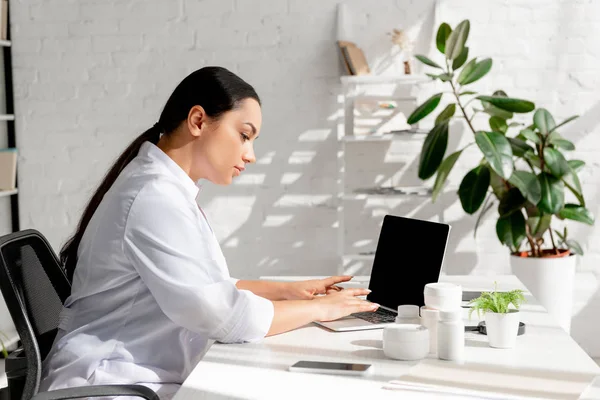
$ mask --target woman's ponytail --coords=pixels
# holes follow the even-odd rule
[[[162,132],[158,121],[154,126],[147,130],[135,139],[119,157],[107,173],[96,191],[87,205],[74,235],[68,239],[61,249],[60,254],[60,260],[66,271],[68,277],[71,282],[74,272],[77,262],[77,256],[78,248],[86,228],[104,196],[111,187],[121,172],[137,155],[143,143],[147,141],[157,144]]]

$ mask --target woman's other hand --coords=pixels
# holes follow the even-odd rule
[[[377,310],[379,304],[374,303],[358,298],[358,296],[364,296],[371,292],[369,289],[350,288],[340,291],[330,292],[325,296],[318,297],[313,301],[318,302],[318,310],[317,321],[329,321],[338,319],[357,312],[372,312]]]
[[[309,300],[318,295],[332,293],[341,291],[343,289],[335,284],[346,282],[352,279],[352,276],[333,276],[327,278],[321,279],[307,280],[287,283],[284,292],[284,298],[287,300]]]

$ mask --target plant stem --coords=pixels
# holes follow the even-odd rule
[[[473,133],[473,134],[477,134],[472,124],[470,119],[468,117],[466,111],[461,102],[456,88],[451,79],[449,82],[452,87],[454,95],[456,99],[457,103],[463,114],[469,126]]]
[[[559,253],[558,249],[555,243],[554,236],[552,232],[552,230],[550,227],[549,232],[553,248],[554,251],[557,256]]]
[[[537,249],[532,236],[531,233],[529,225],[526,224],[526,236],[530,246],[532,254],[532,256],[537,257],[538,255]]]

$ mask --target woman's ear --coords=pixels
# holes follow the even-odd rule
[[[199,137],[205,129],[207,122],[207,116],[204,109],[198,105],[194,105],[190,110],[188,114],[187,122],[188,128],[191,134],[195,137]]]

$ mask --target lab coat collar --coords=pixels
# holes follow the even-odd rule
[[[174,176],[180,181],[185,189],[195,201],[199,191],[199,187],[194,182],[183,170],[178,164],[159,148],[149,141],[143,143],[140,149],[140,154],[146,155],[150,158],[158,162],[162,165]]]

